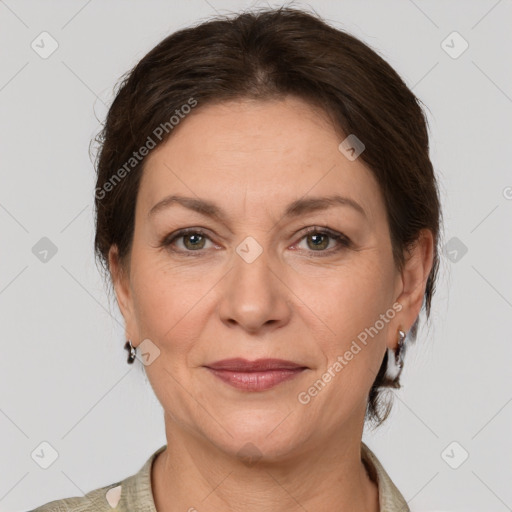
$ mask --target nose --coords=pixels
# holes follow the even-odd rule
[[[242,251],[234,257],[233,267],[223,280],[220,291],[220,302],[218,310],[221,320],[229,327],[238,326],[251,333],[263,333],[285,326],[290,320],[291,315],[290,300],[291,291],[284,282],[283,277],[275,260],[270,261],[267,251],[263,250],[253,261],[252,257],[247,258]]]

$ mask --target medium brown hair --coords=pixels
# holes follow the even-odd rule
[[[423,303],[428,319],[439,265],[438,252],[441,212],[436,180],[429,156],[427,121],[416,97],[391,66],[372,49],[357,38],[324,22],[318,15],[287,7],[281,7],[218,17],[169,35],[143,57],[136,66],[122,77],[102,130],[96,139],[99,144],[95,201],[96,217],[95,251],[107,281],[111,284],[108,257],[110,246],[117,245],[121,268],[129,268],[131,247],[134,233],[135,205],[146,158],[132,156],[151,139],[157,145],[164,143],[172,134],[172,117],[181,120],[192,98],[199,106],[241,98],[262,99],[280,99],[287,95],[299,97],[325,112],[342,135],[355,134],[366,146],[360,157],[376,178],[385,202],[395,265],[402,271],[407,251],[417,241],[422,228],[430,229],[434,238],[434,261],[427,281]],[[400,388],[399,379],[391,380],[386,377],[388,358],[387,351],[369,394],[366,418],[380,425],[388,416],[392,403],[382,400],[381,391],[385,387]],[[408,335],[408,340],[415,341],[417,334],[419,316]]]

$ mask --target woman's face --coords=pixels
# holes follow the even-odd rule
[[[136,346],[145,339],[148,378],[166,414],[166,426],[209,442],[232,456],[248,449],[270,458],[319,449],[335,437],[361,436],[368,394],[387,348],[396,346],[398,328],[410,327],[419,312],[409,305],[403,291],[403,282],[394,265],[385,208],[377,183],[360,159],[349,160],[338,148],[342,140],[323,116],[302,101],[290,97],[282,101],[241,101],[198,107],[175,128],[171,138],[148,155],[137,199],[135,226],[129,277],[115,281],[117,297],[126,323],[127,336]],[[215,373],[207,366],[231,358],[288,360],[303,369],[249,376],[234,372]],[[200,209],[186,207],[185,199],[154,207],[171,195],[213,205]],[[278,376],[292,377],[271,386],[268,381]],[[358,204],[334,201],[326,202],[336,195]],[[243,382],[236,386],[225,381],[220,375]],[[191,231],[172,240],[173,234],[186,228]],[[111,254],[111,269],[116,272],[115,249]]]

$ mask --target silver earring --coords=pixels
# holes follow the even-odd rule
[[[387,365],[385,374],[386,380],[392,383],[397,383],[404,366],[403,361],[405,351],[407,347],[405,344],[406,333],[402,330],[398,330],[398,345],[396,349],[388,348],[387,351]]]
[[[403,346],[406,335],[405,331],[400,330],[398,331],[399,335],[398,346],[395,352],[395,363],[400,369],[403,368],[403,354],[404,356]]]
[[[124,347],[128,352],[128,358],[127,363],[132,364],[133,363],[136,357],[136,348],[134,348],[130,340],[127,340]]]

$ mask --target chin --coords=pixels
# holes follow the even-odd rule
[[[250,418],[234,415],[226,424],[226,428],[231,436],[223,430],[220,439],[216,435],[210,438],[211,442],[228,455],[239,458],[248,465],[258,462],[269,462],[284,461],[290,455],[304,445],[305,433],[299,430],[299,426],[290,420],[292,414],[285,420],[288,413],[272,414],[264,416],[260,412],[261,416],[252,413]]]

